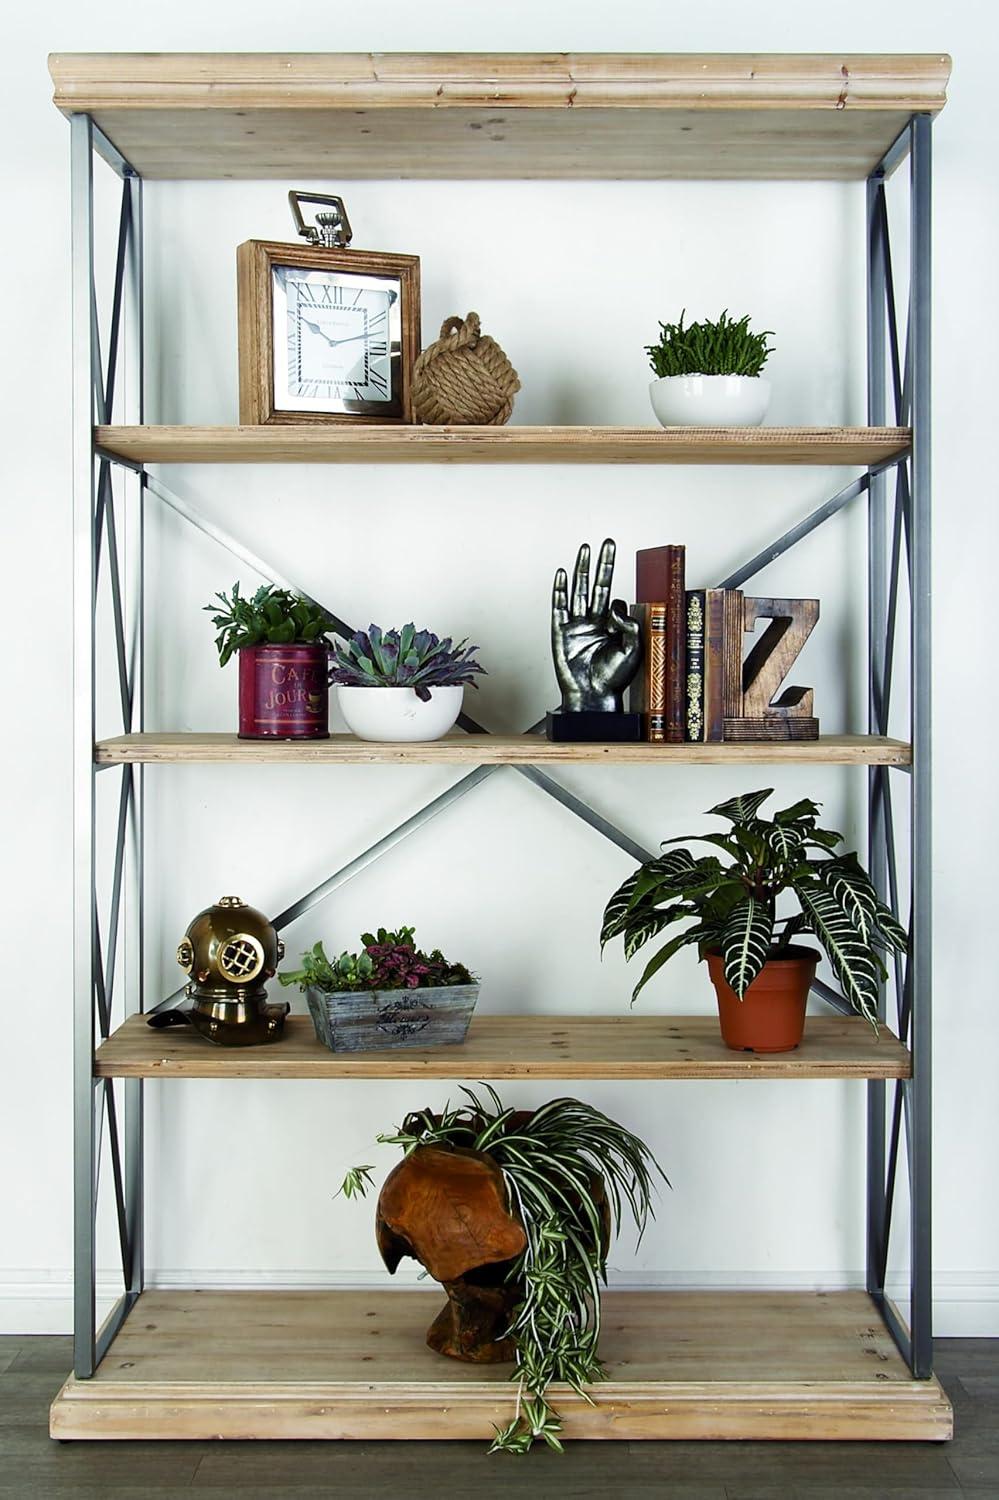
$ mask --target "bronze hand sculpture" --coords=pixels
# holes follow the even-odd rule
[[[579,549],[573,575],[572,599],[570,604],[566,571],[559,568],[555,575],[552,600],[552,649],[564,712],[597,711],[622,712],[624,691],[636,674],[641,655],[640,625],[628,615],[624,601],[610,598],[616,551],[614,540],[606,539],[600,549],[595,583],[590,597],[590,547],[585,543]]]

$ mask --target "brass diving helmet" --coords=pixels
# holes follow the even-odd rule
[[[238,897],[227,896],[192,919],[177,949],[177,963],[190,977],[184,992],[193,1003],[189,1009],[158,1012],[151,1015],[149,1025],[162,1027],[189,1022],[206,1039],[221,1046],[247,1046],[279,1040],[290,1005],[286,1002],[268,1003],[264,983],[275,976],[277,964],[284,956],[284,946],[269,919]]]

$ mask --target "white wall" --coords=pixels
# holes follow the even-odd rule
[[[3,60],[6,330],[0,409],[7,413],[5,593],[19,648],[9,654],[5,893],[18,978],[6,1005],[4,1086],[0,1092],[0,1314],[11,1329],[68,1327],[70,1270],[70,567],[67,127],[49,103],[48,50],[678,50],[951,51],[956,73],[936,138],[936,978],[936,1270],[939,1332],[999,1333],[999,1236],[992,1188],[997,1096],[985,1069],[999,1035],[980,912],[994,805],[989,780],[991,649],[976,608],[997,545],[994,494],[980,479],[991,418],[988,350],[995,338],[997,230],[989,61],[995,26],[984,4],[841,3],[831,15],[784,0],[748,9],[725,1],[690,11],[649,3],[474,6],[385,4],[365,19],[290,0],[276,13],[226,0],[206,9],[181,0],[159,16],[106,0],[84,11],[59,1],[18,12]],[[862,188],[836,185],[346,184],[357,243],[422,255],[425,340],[447,314],[475,307],[512,356],[524,380],[516,421],[647,422],[643,349],[661,316],[731,307],[775,329],[773,422],[862,421]],[[618,538],[624,594],[635,546],[686,540],[691,579],[712,583],[842,482],[839,470],[349,469],[172,470],[167,482],[349,620],[422,621],[478,640],[491,674],[469,707],[492,728],[518,728],[555,700],[546,642],[546,596],[553,567],[569,562],[580,539]],[[165,1284],[380,1282],[367,1208],[330,1201],[335,1181],[407,1107],[444,1100],[443,1085],[173,1082],[149,1085],[149,1269]],[[845,1083],[600,1085],[579,1090],[650,1140],[674,1183],[637,1257],[627,1235],[613,1256],[620,1281],[674,1284],[838,1285],[858,1281],[863,1260],[863,1088]],[[620,1011],[633,978],[618,955],[597,961],[598,913],[629,862],[506,769],[299,924],[289,942],[349,942],[364,925],[406,921],[482,973],[485,1010]],[[162,769],[149,772],[153,990],[177,983],[172,950],[191,914],[228,890],[277,910],[450,782],[451,771],[419,769]],[[284,196],[288,183],[149,186],[152,420],[228,422],[236,415],[234,245],[244,238],[291,238]],[[216,546],[152,511],[151,727],[229,729],[236,704],[233,670],[219,675],[201,603],[240,571]],[[777,783],[780,795],[823,798],[829,821],[860,836],[865,784],[855,772],[565,769],[563,781],[645,843],[700,827],[702,810],[737,788]],[[824,617],[801,662],[828,731],[858,726],[862,707],[862,516],[844,516],[759,578],[760,592],[821,595]],[[712,1008],[704,972],[679,959],[640,1003],[649,1013]],[[537,1102],[555,1086],[521,1083],[503,1090],[512,1101]],[[593,238],[598,216],[615,225],[610,243]]]

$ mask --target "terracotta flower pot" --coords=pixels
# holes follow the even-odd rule
[[[286,645],[260,645],[241,648],[238,653],[239,671],[239,739],[316,739],[329,737],[328,695],[328,648],[324,645],[301,643]]]
[[[740,1000],[725,980],[723,959],[720,953],[707,953],[709,973],[717,995],[722,1038],[730,1049],[767,1053],[793,1050],[801,1041],[804,1025],[806,1003],[819,958],[815,951],[802,947],[790,946],[784,958],[769,960]]]

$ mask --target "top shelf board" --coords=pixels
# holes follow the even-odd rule
[[[502,426],[313,425],[284,423],[253,427],[97,426],[94,436],[99,452],[139,464],[346,463],[514,463],[810,465],[870,466],[903,458],[911,446],[910,428],[749,427],[729,428],[686,427]]]
[[[149,179],[777,179],[855,180],[867,177],[915,112],[937,113],[945,103],[951,61],[946,55],[657,54],[53,54],[49,60],[56,104],[63,113],[86,112],[137,172]]]

